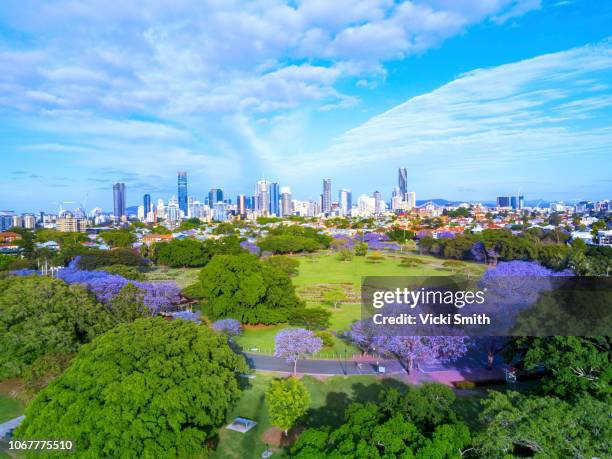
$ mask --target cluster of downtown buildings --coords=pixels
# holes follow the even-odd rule
[[[408,211],[416,207],[416,193],[407,189],[407,170],[401,167],[398,172],[398,184],[393,190],[390,203],[383,201],[382,193],[375,191],[372,196],[360,195],[354,204],[351,189],[338,189],[338,201],[332,199],[332,179],[323,179],[322,192],[318,200],[294,200],[289,187],[281,187],[278,182],[273,182],[263,179],[256,182],[253,195],[239,194],[234,201],[226,196],[221,188],[212,188],[204,199],[200,200],[188,194],[187,172],[179,171],[177,175],[177,193],[166,204],[161,197],[154,203],[150,194],[144,194],[136,214],[137,219],[150,223],[155,223],[161,220],[169,223],[178,222],[186,218],[195,218],[206,220],[225,221],[232,218],[249,219],[260,217],[285,217],[293,215],[307,217],[359,216],[365,217],[381,215],[388,211]],[[127,220],[130,216],[127,211],[125,183],[116,183],[113,187],[113,220]],[[102,214],[98,213],[92,217],[99,220],[103,219]]]
[[[127,207],[126,187],[124,183],[113,184],[113,209],[112,213],[97,207],[88,212],[82,206],[70,212],[61,208],[57,214],[31,213],[17,214],[11,211],[0,211],[0,232],[13,227],[32,229],[37,227],[54,228],[64,232],[82,232],[92,225],[99,226],[124,222],[135,219],[152,224],[161,223],[172,228],[178,226],[183,219],[196,218],[204,221],[251,220],[261,217],[286,217],[294,215],[304,217],[384,217],[394,214],[399,215],[404,214],[419,217],[439,217],[446,209],[472,206],[476,215],[484,215],[487,209],[522,213],[523,209],[541,212],[576,213],[580,214],[612,210],[610,201],[585,201],[572,205],[553,203],[546,209],[526,207],[523,195],[497,197],[496,203],[489,206],[465,203],[443,206],[429,201],[417,206],[416,193],[408,190],[407,168],[399,168],[396,185],[392,190],[389,201],[384,201],[381,191],[375,191],[370,195],[361,194],[355,201],[351,189],[342,188],[337,191],[337,200],[333,199],[332,181],[328,178],[322,180],[322,191],[318,200],[295,200],[289,188],[264,179],[257,181],[252,194],[239,194],[233,202],[220,188],[212,188],[202,200],[188,194],[188,180],[186,171],[179,171],[177,175],[177,193],[166,203],[161,197],[155,202],[149,193],[142,195],[141,205],[134,207]]]

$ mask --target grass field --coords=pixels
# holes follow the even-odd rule
[[[21,403],[17,400],[13,398],[4,395],[0,395],[0,423],[2,423],[21,415],[23,412],[23,407]]]
[[[149,272],[145,273],[146,279],[152,281],[167,281],[171,280],[176,282],[181,289],[192,284],[196,281],[201,268],[170,268],[163,266],[154,266]]]
[[[303,380],[311,395],[310,409],[304,421],[304,427],[313,427],[327,425],[338,426],[342,421],[344,412],[349,403],[353,401],[367,402],[376,400],[380,391],[385,387],[400,386],[404,383],[389,379],[381,380],[371,376],[334,377],[324,380],[319,380],[305,375]],[[245,434],[223,429],[219,436],[220,442],[212,457],[217,459],[226,458],[244,459],[259,458],[265,449],[265,445],[261,438],[262,434],[271,427],[266,407],[264,394],[270,382],[274,377],[269,374],[257,372],[255,379],[250,380],[252,386],[244,391],[236,407],[229,416],[230,421],[239,416],[254,420],[258,422],[257,426]],[[273,457],[283,457],[283,451],[276,450]]]

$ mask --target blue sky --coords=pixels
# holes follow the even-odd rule
[[[522,193],[528,199],[571,200],[612,198],[612,5],[608,2],[515,0],[427,0],[404,2],[387,0],[225,1],[49,1],[7,0],[0,5],[0,208],[21,211],[55,210],[59,202],[111,209],[113,182],[125,181],[129,205],[139,204],[144,192],[166,199],[176,192],[176,170],[188,170],[190,194],[201,198],[212,187],[222,187],[233,199],[237,193],[252,193],[254,181],[263,176],[291,187],[296,199],[317,198],[323,177],[332,177],[333,188],[352,188],[355,195],[380,190],[387,199],[396,180],[397,167],[408,167],[409,188],[421,199],[493,200],[496,195]]]

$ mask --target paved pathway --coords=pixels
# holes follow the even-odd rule
[[[15,418],[4,423],[0,424],[0,439],[2,439],[6,437],[8,433],[15,429],[25,418],[25,416],[20,416],[16,418]]]
[[[301,374],[306,374],[330,376],[337,375],[381,375],[377,372],[378,364],[385,368],[384,375],[399,376],[408,382],[417,384],[422,382],[433,381],[452,386],[453,382],[466,380],[473,381],[504,381],[504,375],[503,366],[500,360],[496,360],[494,369],[490,370],[485,367],[486,357],[477,352],[473,352],[450,364],[431,363],[421,365],[410,374],[407,373],[401,363],[396,360],[385,360],[377,361],[373,359],[358,362],[351,360],[346,361],[341,360],[305,359],[298,361],[297,372]],[[294,367],[283,359],[272,356],[249,352],[243,352],[250,367],[259,370],[291,373]]]

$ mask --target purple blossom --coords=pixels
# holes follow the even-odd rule
[[[173,282],[150,282],[130,281],[119,275],[100,270],[87,271],[78,269],[78,256],[65,268],[57,271],[57,277],[70,284],[76,283],[85,285],[96,297],[99,301],[105,304],[109,304],[114,297],[118,294],[125,285],[131,283],[143,291],[143,297],[144,303],[148,310],[153,314],[162,311],[167,311],[180,301],[180,290],[177,284]]]
[[[252,254],[259,255],[261,251],[261,249],[256,245],[252,242],[244,240],[246,241],[240,241],[240,246],[246,249]]]
[[[238,320],[231,318],[222,319],[217,321],[212,324],[212,328],[225,334],[231,336],[240,335],[242,332],[242,328],[241,324]]]
[[[287,363],[293,363],[293,373],[295,374],[297,370],[297,362],[300,357],[306,354],[312,354],[318,352],[322,347],[322,340],[314,335],[312,331],[301,328],[282,329],[275,337],[275,356],[286,359]]]
[[[374,351],[385,354],[392,354],[401,359],[405,360],[409,371],[413,370],[414,364],[436,362],[447,363],[455,360],[466,354],[471,343],[470,338],[463,336],[385,336],[381,330],[377,330],[370,322],[358,321],[353,324],[351,331],[346,334],[365,352]]]

